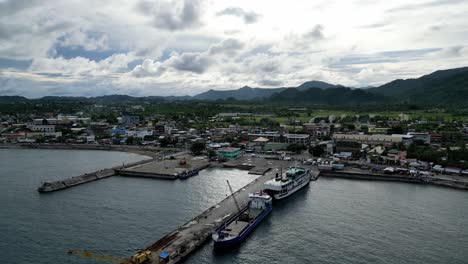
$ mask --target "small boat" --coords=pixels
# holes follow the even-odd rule
[[[179,174],[179,179],[184,180],[190,177],[189,173],[185,171]]]
[[[215,249],[224,249],[234,247],[240,244],[251,231],[259,224],[261,220],[271,212],[272,208],[272,198],[267,194],[263,192],[253,193],[249,194],[249,201],[247,206],[238,211],[239,212],[229,219],[219,228],[213,233],[212,238],[214,241],[214,245]]]

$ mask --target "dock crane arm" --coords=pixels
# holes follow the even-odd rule
[[[232,197],[239,212],[241,211],[241,209],[236,199],[232,188],[229,181],[227,180],[226,180]]]

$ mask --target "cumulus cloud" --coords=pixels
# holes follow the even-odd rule
[[[201,19],[202,11],[201,13],[202,0],[190,0],[156,1],[140,1],[137,7],[140,12],[153,18],[153,25],[158,28],[172,31],[192,28],[201,25]]]
[[[92,36],[91,34],[84,32],[80,29],[73,31],[66,34],[57,42],[60,46],[76,48],[77,47],[81,47],[85,50],[89,51],[96,50],[104,50],[109,48],[108,39],[107,34],[94,34],[97,36]]]
[[[237,40],[231,38],[222,41],[212,46],[204,52],[185,52],[181,53],[173,52],[169,58],[162,62],[154,62],[153,60],[147,59],[140,65],[136,66],[132,71],[132,75],[136,77],[160,77],[166,70],[171,69],[178,71],[195,73],[196,74],[202,74],[221,57],[228,56],[233,56],[244,47],[244,44]]]
[[[137,65],[132,71],[131,74],[136,77],[159,77],[166,70],[164,66],[159,62],[154,62],[153,60],[147,59],[146,58],[141,65]]]
[[[218,16],[225,16],[225,15],[229,16],[233,16],[237,17],[242,18],[245,24],[252,24],[258,22],[258,21],[261,17],[261,15],[252,11],[246,11],[243,9],[239,7],[229,7],[222,10],[217,13]]]
[[[244,47],[244,44],[238,40],[231,38],[229,38],[211,47],[208,52],[212,55],[220,54],[224,54],[232,56]]]
[[[309,31],[304,34],[304,37],[308,39],[315,40],[315,41],[324,39],[325,37],[323,32],[324,30],[324,26],[320,24],[317,24]]]
[[[401,12],[387,12],[391,8],[409,5],[406,0],[384,1],[358,0],[342,6],[335,1],[321,1],[319,6],[313,1],[302,0],[298,2],[271,1],[260,9],[256,3],[241,1],[237,7],[227,0],[212,1],[200,0],[122,0],[76,1],[0,0],[0,94],[16,92],[23,95],[95,95],[111,93],[123,93],[137,95],[195,94],[208,89],[230,89],[245,86],[293,86],[314,79],[356,87],[381,84],[393,79],[415,77],[439,69],[465,66],[468,59],[468,35],[466,15],[468,8],[465,0],[421,0],[411,3],[408,10],[418,12],[417,16],[410,16]],[[240,23],[251,24],[259,21],[263,23],[239,27]],[[336,20],[336,13],[340,15],[344,24]],[[424,8],[424,12],[416,11],[418,6]],[[423,25],[411,28],[407,25]]]

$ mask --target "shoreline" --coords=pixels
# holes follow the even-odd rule
[[[403,182],[402,183],[429,185],[454,189],[465,191],[468,191],[468,178],[466,179],[447,178],[448,176],[443,177],[431,176],[420,177],[416,177],[401,175],[388,175],[384,174],[370,173],[367,171],[356,171],[356,169],[352,170],[348,170],[338,171],[320,171],[320,177],[333,178],[339,178],[355,180],[376,181]]]
[[[322,171],[320,176],[360,180],[375,180],[413,183],[437,186],[459,190],[468,191],[468,179],[458,179],[448,175],[438,176],[430,176],[417,178],[400,175],[392,175],[376,174],[363,170],[352,169],[352,171],[349,170],[341,171],[326,172]],[[89,150],[112,151],[116,151],[136,154],[154,158],[158,157],[166,151],[176,151],[179,149],[165,149],[149,146],[112,145],[86,144],[0,144],[0,149],[42,149],[75,150]],[[229,166],[229,162],[228,164],[223,164],[224,167],[238,168],[240,166]],[[249,170],[256,165],[250,165]]]
[[[85,144],[0,144],[0,149],[39,149],[72,150],[87,150],[110,151],[115,151],[124,152],[142,155],[152,157],[158,156],[162,152],[169,149],[163,149],[155,147],[145,146],[114,145]],[[170,149],[171,150],[177,151],[177,149]]]

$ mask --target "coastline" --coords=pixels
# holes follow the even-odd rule
[[[154,157],[160,154],[164,149],[159,148],[150,146],[141,146],[119,145],[110,145],[88,144],[37,144],[0,144],[0,149],[48,149],[71,150],[88,150],[111,151],[116,151],[132,153],[152,157]],[[172,150],[177,150],[176,148]]]
[[[320,177],[342,178],[346,179],[361,180],[367,180],[384,181],[399,182],[415,184],[420,184],[437,186],[460,190],[468,191],[468,177],[462,178],[462,176],[437,175],[433,176],[424,176],[418,177],[394,174],[392,175],[373,173],[363,170],[354,169],[346,169],[342,171],[320,171]]]

